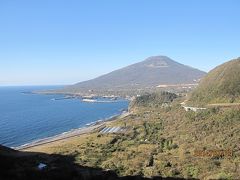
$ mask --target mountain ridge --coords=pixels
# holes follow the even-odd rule
[[[197,105],[202,105],[220,103],[240,103],[240,75],[239,77],[240,71],[240,58],[237,58],[224,63],[218,66],[209,72],[201,81],[199,85],[191,94],[188,100],[189,105],[190,104]]]

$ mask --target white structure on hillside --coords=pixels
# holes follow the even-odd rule
[[[119,127],[106,127],[104,128],[99,132],[103,134],[112,133],[121,133],[125,131],[126,129],[127,128]]]
[[[206,108],[202,108],[194,107],[182,106],[185,110],[186,111],[192,111],[197,112],[202,111],[208,109]]]

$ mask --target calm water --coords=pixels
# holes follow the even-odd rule
[[[11,147],[14,147],[28,143],[32,141],[56,135],[77,128],[83,127],[87,124],[101,119],[105,119],[121,113],[123,109],[127,109],[128,105],[127,101],[123,100],[112,103],[86,103],[82,102],[78,99],[73,99],[53,100],[51,99],[64,97],[61,95],[49,95],[29,94],[25,94],[21,92],[29,92],[35,90],[55,88],[57,87],[0,87],[0,144]]]

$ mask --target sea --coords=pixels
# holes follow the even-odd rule
[[[120,99],[113,101],[109,100],[96,102],[84,102],[77,98],[66,99],[64,95],[47,95],[31,93],[32,92],[41,90],[56,89],[61,87],[59,86],[25,86],[23,87],[0,87],[0,144],[9,147],[17,147],[38,140],[64,133],[76,129],[84,127],[94,122],[104,120],[121,114],[125,110],[127,110],[129,102],[124,99]]]

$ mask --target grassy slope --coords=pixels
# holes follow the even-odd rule
[[[132,113],[126,117],[110,123],[110,126],[120,125],[129,127],[129,131],[125,134],[100,134],[96,132],[91,134],[73,138],[71,140],[63,141],[30,149],[28,151],[37,151],[70,155],[75,155],[77,164],[95,167],[100,167],[114,170],[121,175],[137,175],[152,176],[159,175],[168,177],[203,178],[238,178],[240,170],[240,153],[239,149],[240,135],[240,109],[232,108],[222,110],[216,109],[211,109],[207,111],[198,113],[186,112],[179,106],[180,100],[174,102],[171,107],[153,106],[152,102],[149,106],[139,104],[132,109]],[[194,150],[204,150],[232,149],[234,153],[234,157],[230,158],[203,158],[194,156]]]
[[[223,64],[210,71],[201,82],[197,89],[192,93],[188,102],[189,104],[193,105],[217,103],[233,103],[240,102],[240,58],[233,60]]]

